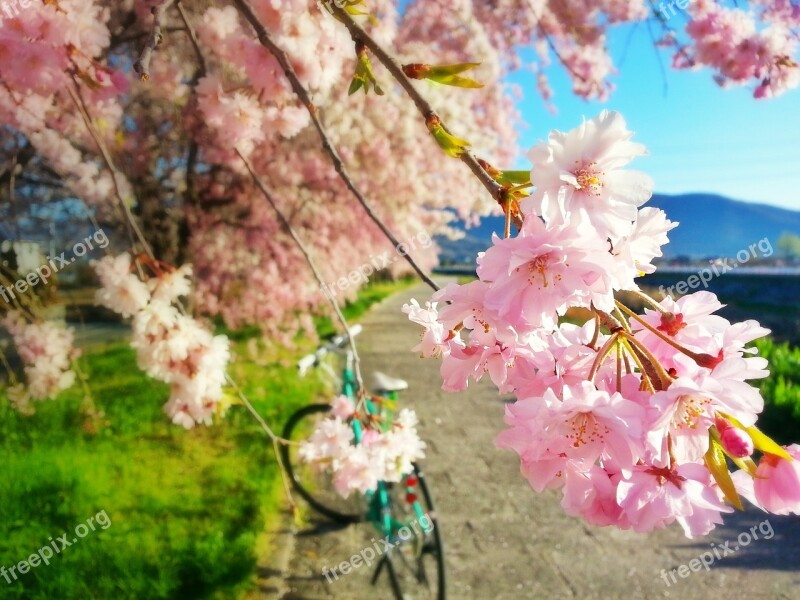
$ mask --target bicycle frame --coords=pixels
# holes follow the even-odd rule
[[[392,519],[392,512],[387,483],[380,481],[376,492],[368,492],[365,496],[369,508],[368,513],[369,519],[387,539],[391,537],[393,532],[405,525]],[[357,401],[357,385],[354,370],[354,357],[352,351],[348,348],[343,350],[346,356],[341,378],[342,394],[349,398],[355,405]],[[416,518],[421,524],[425,519],[425,514],[419,500],[415,500],[412,505]],[[360,420],[354,419],[352,425],[356,443],[360,443],[363,436]],[[373,402],[367,398],[365,403],[368,414],[377,414],[379,411]],[[397,400],[397,392],[390,392],[388,397],[392,400]]]

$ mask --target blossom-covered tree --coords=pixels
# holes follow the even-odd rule
[[[34,1],[24,6],[6,2],[0,34],[0,111],[3,117],[5,170],[0,179],[5,189],[14,170],[18,201],[76,196],[94,209],[101,221],[120,224],[129,205],[158,258],[176,265],[190,259],[198,277],[198,310],[223,317],[231,326],[254,322],[283,340],[308,321],[299,316],[325,305],[317,284],[305,276],[286,275],[301,272],[302,260],[261,200],[235,153],[238,147],[269,182],[292,221],[327,258],[324,276],[334,281],[388,246],[380,229],[364,217],[320,148],[306,109],[298,101],[274,55],[259,43],[236,2],[190,7],[171,0],[129,0],[109,6],[95,1]],[[639,1],[568,2],[545,0],[421,0],[402,4],[387,0],[334,2],[255,0],[249,4],[258,20],[288,55],[302,85],[306,87],[359,188],[400,242],[419,232],[448,233],[447,223],[456,216],[472,221],[498,208],[460,166],[439,151],[414,109],[365,50],[355,48],[346,31],[329,13],[332,5],[348,5],[373,16],[363,25],[404,64],[482,63],[472,74],[484,87],[470,90],[440,85],[422,89],[441,117],[490,164],[507,168],[516,154],[515,91],[502,82],[509,69],[521,67],[517,50],[526,44],[535,47],[542,95],[550,97],[546,80],[550,62],[560,62],[572,78],[577,95],[602,99],[611,92],[614,68],[605,46],[610,30],[621,24],[651,19],[664,31],[663,44],[678,68],[710,67],[721,84],[753,85],[757,97],[776,95],[798,85],[796,30],[800,16],[793,3],[762,0],[741,8],[702,1],[690,2],[686,32],[672,31],[666,8]],[[383,95],[347,95],[353,75],[373,71]],[[422,267],[435,262],[434,248],[415,251]],[[85,122],[87,117],[96,129],[94,139]]]
[[[442,358],[444,388],[455,392],[487,373],[500,390],[517,394],[497,444],[519,453],[523,473],[534,488],[563,487],[563,509],[594,524],[648,531],[677,520],[689,536],[706,534],[744,497],[777,513],[800,512],[796,445],[782,449],[754,427],[764,402],[748,380],[765,377],[767,365],[746,346],[767,332],[755,322],[733,324],[713,314],[720,306],[714,295],[701,293],[673,302],[645,298],[651,309],[639,316],[614,297],[619,290],[639,293],[635,278],[652,270],[673,225],[662,211],[644,207],[653,188],[649,177],[624,167],[643,152],[619,114],[605,112],[569,133],[556,133],[530,152],[531,175],[507,170],[517,154],[516,92],[504,83],[506,73],[521,66],[518,48],[534,47],[540,95],[550,102],[549,63],[558,62],[570,75],[576,95],[604,100],[613,90],[614,67],[605,45],[609,31],[622,24],[652,19],[663,33],[657,41],[678,69],[709,67],[720,85],[749,85],[758,100],[798,87],[797,39],[800,11],[790,0],[752,0],[746,7],[698,0],[688,5],[685,31],[671,27],[672,2],[557,0],[238,0],[188,8],[179,0],[128,0],[110,8],[95,1],[44,0],[4,6],[0,40],[0,100],[7,164],[0,181],[13,190],[8,202],[79,198],[105,223],[116,223],[132,252],[98,262],[99,302],[132,319],[140,368],[172,386],[166,411],[175,422],[189,428],[224,410],[228,341],[209,332],[179,301],[191,293],[197,312],[221,317],[231,326],[257,322],[274,340],[288,342],[299,329],[313,330],[310,318],[327,300],[320,285],[350,271],[380,249],[418,232],[445,233],[456,216],[472,222],[491,211],[505,211],[507,228],[477,260],[478,281],[437,291],[432,304],[406,306],[410,318],[426,328],[418,352]],[[302,449],[307,460],[332,460],[340,493],[371,489],[379,478],[393,480],[424,452],[413,413],[402,412],[394,426],[352,446],[344,413],[332,416]],[[35,330],[15,311],[5,319],[27,364],[27,399],[50,396],[70,383],[71,336],[57,328]],[[595,318],[581,327],[559,319],[573,306],[590,310]],[[419,274],[436,261],[433,249],[408,260]],[[59,343],[46,351],[31,343],[32,335],[54,335]],[[301,238],[327,259],[320,274]],[[741,467],[732,477],[725,457]],[[316,277],[304,276],[307,261]],[[750,455],[763,452],[757,467]]]

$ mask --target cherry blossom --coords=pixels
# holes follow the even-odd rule
[[[74,346],[74,331],[62,322],[55,321],[29,322],[21,312],[12,309],[0,321],[0,325],[9,332],[24,368],[25,382],[9,388],[9,397],[16,409],[25,414],[31,414],[35,411],[30,401],[41,401],[54,398],[61,392],[69,388],[75,383],[76,374],[72,369],[72,362],[81,354]]]
[[[385,429],[376,429],[371,425],[371,421],[354,423],[358,417],[354,413],[353,401],[345,396],[339,396],[334,404],[331,416],[321,421],[308,439],[301,443],[299,453],[300,459],[320,469],[331,472],[334,489],[345,498],[354,492],[364,494],[375,490],[380,481],[397,482],[413,470],[413,463],[425,457],[425,443],[421,441],[417,432],[418,420],[415,411],[405,408],[399,411]],[[342,414],[349,411],[343,407],[344,402],[350,404],[349,416],[342,418]],[[359,435],[357,440],[354,427],[358,427]]]
[[[152,378],[170,385],[170,398],[163,409],[173,422],[188,429],[198,424],[211,425],[214,416],[222,414],[227,365],[230,359],[230,341],[224,336],[214,336],[195,319],[183,313],[175,303],[182,297],[191,293],[191,265],[185,265],[175,270],[162,270],[161,265],[156,265],[158,274],[144,282],[133,272],[132,259],[127,253],[117,256],[108,256],[92,263],[103,287],[97,293],[97,301],[126,317],[132,317],[132,347],[136,350],[138,366]]]
[[[705,535],[723,521],[721,515],[741,506],[740,493],[767,510],[792,511],[797,499],[794,445],[786,455],[755,426],[765,401],[749,381],[767,376],[767,364],[749,344],[770,332],[752,320],[733,324],[715,313],[723,306],[713,293],[704,292],[656,301],[640,291],[635,278],[655,269],[654,263],[674,226],[662,211],[640,206],[649,196],[649,178],[620,168],[645,149],[633,143],[621,117],[606,112],[569,134],[555,132],[531,153],[533,190],[517,235],[494,236],[490,247],[476,257],[478,281],[450,285],[435,293],[426,310],[414,300],[404,308],[410,319],[424,327],[422,357],[441,358],[442,389],[459,392],[488,372],[499,392],[515,394],[515,402],[506,405],[505,428],[496,438],[497,446],[517,453],[521,472],[534,490],[561,489],[563,510],[592,524],[646,532],[678,522],[688,537]],[[616,297],[615,292],[634,291],[645,301],[644,314],[638,315]],[[576,308],[591,316],[579,325],[564,322],[563,317]],[[596,171],[584,172],[587,156],[606,162]],[[742,468],[731,475],[726,457]],[[759,450],[763,455],[757,467],[753,458]]]
[[[637,218],[637,208],[649,200],[652,194],[653,181],[642,172],[622,169],[632,160],[647,153],[642,145],[630,141],[632,135],[620,113],[603,111],[599,116],[585,122],[579,127],[567,133],[552,131],[547,143],[536,145],[528,154],[532,164],[531,181],[537,188],[526,204],[532,212],[542,216],[547,223],[561,223],[567,218],[586,220],[597,229],[600,239],[614,239],[631,234],[632,225]]]
[[[760,460],[753,482],[754,494],[757,504],[767,511],[777,514],[784,515],[792,514],[800,515],[800,446],[794,444],[784,448],[792,460],[768,453]]]

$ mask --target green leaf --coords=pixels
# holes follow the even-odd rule
[[[711,435],[709,449],[705,456],[705,463],[711,474],[719,486],[728,501],[739,510],[744,510],[741,500],[730,475],[725,458],[725,453],[721,444]]]
[[[460,158],[463,154],[465,148],[471,146],[468,141],[458,138],[449,133],[443,128],[441,124],[436,124],[428,127],[441,148],[450,156],[456,158]]]
[[[483,63],[478,62],[476,63],[465,63],[440,66],[434,66],[430,67],[430,73],[439,76],[456,75],[475,68],[481,65]]]
[[[434,66],[421,63],[411,63],[403,66],[403,71],[409,78],[418,80],[425,79],[445,85],[466,88],[476,89],[483,88],[483,84],[473,79],[461,76],[458,74],[473,69],[482,63],[465,63],[450,65]]]
[[[479,82],[472,79],[455,75],[444,75],[440,76],[430,75],[426,79],[445,85],[464,88],[475,89],[479,89],[485,86]]]
[[[379,97],[385,94],[380,86],[373,72],[371,62],[365,51],[358,56],[356,71],[348,93],[351,95],[363,87],[365,94],[368,94],[371,85],[375,92]]]
[[[754,426],[750,427],[744,429],[752,438],[755,448],[763,452],[775,455],[790,461],[793,460],[792,456],[786,452],[783,448],[768,436]]]
[[[749,457],[738,458],[731,455],[726,452],[727,456],[742,470],[748,473],[751,477],[755,475],[757,466],[753,459]]]
[[[523,185],[531,182],[531,172],[528,170],[511,170],[509,171],[501,171],[500,175],[497,179],[499,183],[506,185]]]
[[[350,87],[348,91],[348,95],[352,95],[358,91],[364,85],[364,81],[358,78],[354,78],[351,83]]]

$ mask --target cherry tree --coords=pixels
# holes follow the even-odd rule
[[[320,290],[373,255],[420,232],[456,235],[449,225],[457,217],[472,223],[492,211],[506,214],[506,230],[478,260],[478,282],[437,291],[432,305],[411,304],[406,311],[426,329],[419,352],[443,358],[444,386],[455,391],[487,372],[500,389],[518,394],[498,443],[518,452],[533,488],[564,486],[564,509],[590,521],[645,531],[678,519],[689,535],[706,533],[742,494],[768,510],[798,512],[796,447],[780,448],[754,427],[763,402],[747,381],[766,375],[764,360],[749,355],[746,345],[766,332],[755,323],[731,324],[714,315],[717,299],[701,293],[673,304],[645,299],[652,309],[639,316],[614,298],[615,290],[637,291],[636,277],[650,271],[673,225],[662,212],[645,207],[653,184],[646,175],[622,168],[642,151],[619,114],[605,113],[530,150],[531,172],[512,171],[521,123],[506,75],[515,68],[535,68],[543,101],[553,101],[547,76],[554,67],[567,70],[577,96],[605,100],[613,90],[614,66],[606,48],[607,37],[619,26],[644,21],[658,32],[652,39],[678,69],[708,68],[721,86],[751,86],[755,99],[767,99],[798,87],[797,45],[800,10],[789,0],[754,0],[743,7],[700,0],[685,4],[685,26],[673,26],[675,3],[611,0],[589,3],[572,0],[416,0],[401,6],[389,0],[237,0],[196,8],[174,0],[128,0],[109,7],[94,1],[46,0],[5,4],[0,37],[0,104],[6,167],[0,176],[11,202],[78,198],[93,210],[97,221],[116,225],[130,253],[100,261],[98,301],[132,319],[139,364],[149,375],[171,384],[168,416],[185,427],[211,422],[224,408],[228,341],[202,327],[197,315],[219,316],[231,327],[257,322],[274,341],[288,343],[300,329],[313,336],[312,315],[338,303]],[[48,357],[53,367],[27,372],[31,396],[52,395],[69,383],[70,336],[59,334],[63,344]],[[405,463],[422,454],[415,434],[374,443]],[[434,249],[420,249],[390,267],[395,272],[410,269],[423,277],[437,259]],[[575,306],[591,309],[595,318],[583,327],[561,325],[558,316]],[[22,320],[24,305],[6,320],[21,348],[31,338]],[[341,490],[361,489],[388,472],[377,468],[365,482],[342,477]],[[532,46],[538,58],[533,65],[521,65],[518,49]],[[726,455],[741,465],[733,480],[724,463]],[[329,456],[313,442],[305,448],[307,457]],[[765,453],[758,467],[749,456],[757,449]],[[192,297],[193,315],[178,299]],[[355,455],[343,438],[337,449]],[[310,255],[327,257],[317,268]]]

